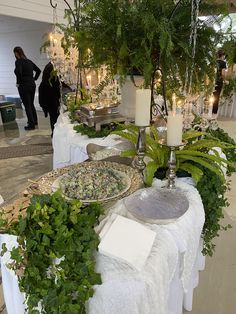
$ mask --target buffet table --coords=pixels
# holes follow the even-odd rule
[[[69,117],[67,112],[60,114],[54,129],[53,137],[52,141],[53,147],[53,169],[64,167],[69,165],[85,161],[88,157],[86,149],[87,144],[92,143],[104,146],[112,146],[117,144],[121,141],[120,137],[114,135],[110,135],[104,138],[90,138],[86,135],[82,135],[76,132],[73,128],[75,124],[71,124]]]
[[[226,99],[222,98],[220,101],[219,110],[218,115],[224,117],[235,118],[236,116],[236,92],[232,92],[232,94]]]
[[[102,285],[95,287],[95,294],[89,301],[87,305],[87,312],[93,314],[169,314],[181,314],[183,307],[190,311],[192,307],[193,288],[198,285],[198,271],[204,268],[204,259],[201,253],[202,246],[201,239],[201,234],[204,221],[204,211],[201,199],[197,190],[191,185],[177,179],[177,185],[185,194],[189,202],[189,208],[181,217],[167,224],[163,220],[153,224],[146,223],[139,221],[148,228],[155,232],[156,236],[150,253],[144,267],[138,271],[122,260],[116,259],[100,253],[96,253],[96,265],[97,271],[101,273],[102,279]],[[20,293],[15,274],[5,266],[9,261],[9,255],[5,254],[1,260],[1,265],[4,295],[7,308],[8,314],[23,314],[25,309],[24,300],[24,295]],[[125,204],[126,198],[122,198],[110,207],[107,214],[98,227],[98,233],[106,225],[112,222],[114,216],[119,215],[133,220],[137,220],[129,211]],[[16,237],[8,235],[1,235],[1,243],[7,243],[8,249],[16,245]],[[153,186],[156,189],[160,189],[164,185],[163,181],[155,180]]]

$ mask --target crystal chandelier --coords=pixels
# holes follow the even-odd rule
[[[53,24],[52,31],[49,35],[48,42],[49,43],[46,48],[46,52],[49,59],[50,59],[58,73],[61,79],[70,85],[75,85],[77,82],[78,70],[77,72],[78,56],[78,52],[77,48],[72,45],[65,51],[63,48],[63,42],[64,36],[63,32],[59,29],[57,20],[56,5],[53,9]],[[74,39],[71,39],[72,44]]]

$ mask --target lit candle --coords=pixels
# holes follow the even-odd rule
[[[148,126],[150,123],[150,114],[151,94],[151,90],[149,89],[140,89],[136,90],[136,101],[135,120],[135,125],[140,126]]]
[[[212,113],[214,100],[214,96],[211,96],[209,99],[208,111],[208,115],[211,119],[212,116]]]
[[[182,114],[176,114],[176,112],[169,112],[167,119],[167,145],[170,146],[177,146],[182,144],[182,136],[183,122],[183,118]]]
[[[53,45],[53,37],[52,33],[50,33],[49,38],[50,43],[50,47],[54,46]]]
[[[172,110],[175,115],[176,112],[176,97],[175,92],[172,97]]]
[[[100,84],[101,80],[101,76],[102,75],[98,74],[98,84]]]
[[[87,75],[86,80],[87,78],[87,85],[90,90],[91,86],[91,75]]]

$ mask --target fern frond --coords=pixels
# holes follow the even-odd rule
[[[206,160],[210,160],[216,162],[218,165],[223,166],[230,165],[230,166],[234,167],[234,163],[233,165],[232,162],[230,162],[223,158],[216,156],[213,154],[206,153],[198,151],[192,150],[185,150],[185,149],[176,152],[176,156],[182,157],[183,155],[188,156],[193,156],[202,157],[206,159]]]
[[[121,137],[126,139],[134,144],[138,143],[137,142],[137,134],[133,134],[129,132],[128,132],[125,130],[121,131],[117,130],[118,131],[113,131],[112,134],[115,134],[120,136]]]
[[[120,155],[122,157],[132,157],[136,156],[137,153],[135,149],[129,149],[131,150],[126,150],[121,152]]]
[[[159,139],[158,132],[155,126],[152,125],[150,128],[151,134],[152,134],[155,141],[158,142]]]
[[[202,132],[191,130],[189,131],[188,131],[184,133],[183,134],[183,140],[190,140],[195,139],[206,134],[206,132]]]
[[[192,149],[196,150],[204,148],[208,148],[209,149],[214,147],[218,147],[222,149],[236,148],[235,145],[233,145],[222,142],[218,139],[203,139],[199,140],[194,143],[192,143],[188,145],[186,145],[184,149]]]
[[[187,160],[189,161],[190,160],[198,164],[199,164],[215,173],[222,181],[225,181],[224,173],[223,172],[219,165],[215,164],[213,164],[209,163],[209,160],[205,160],[205,159],[201,157],[202,158],[192,156],[184,155],[180,155],[182,156],[178,156],[179,160],[179,168],[182,167],[181,163]]]
[[[159,167],[158,163],[154,161],[151,161],[147,163],[144,173],[145,173],[145,181],[146,185],[151,186],[152,184],[154,175],[156,171]]]
[[[203,171],[198,167],[190,163],[186,162],[180,164],[178,170],[183,170],[189,173],[195,182],[198,183],[198,182],[201,178],[203,174]]]

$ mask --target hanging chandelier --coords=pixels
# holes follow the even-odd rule
[[[72,44],[66,50],[63,48],[64,38],[64,34],[58,26],[58,22],[56,9],[57,5],[53,6],[53,23],[52,30],[48,36],[48,44],[46,48],[46,52],[48,57],[53,64],[61,79],[70,85],[74,85],[77,83],[78,73],[77,69],[79,54],[77,48],[73,46],[73,39],[71,39]]]

